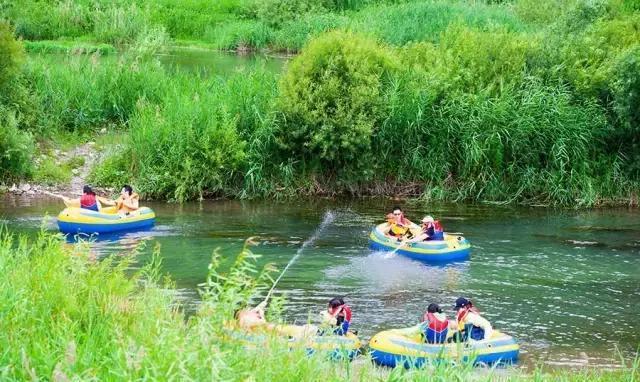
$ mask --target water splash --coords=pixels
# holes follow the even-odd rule
[[[307,240],[303,242],[302,246],[298,249],[296,253],[287,264],[276,280],[275,280],[264,301],[268,301],[277,284],[289,268],[297,259],[303,253],[306,248],[317,240],[324,231],[326,227],[332,223],[335,219],[335,213],[331,211],[327,211],[324,215],[323,221],[321,223],[311,236]]]

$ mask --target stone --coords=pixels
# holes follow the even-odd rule
[[[75,168],[71,170],[71,171],[73,175],[77,175],[79,174],[79,170]]]
[[[20,185],[20,191],[25,192],[29,191],[30,189],[31,191],[31,185],[27,183]]]
[[[106,128],[102,128],[100,131],[100,134],[105,134],[107,133],[107,129]]]
[[[15,183],[9,188],[10,193],[11,192],[17,192],[18,190],[18,189]]]
[[[87,145],[91,146],[95,145],[95,142],[91,141],[86,143],[88,144]]]

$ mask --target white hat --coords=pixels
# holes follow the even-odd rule
[[[422,220],[421,222],[424,223],[433,223],[434,221],[433,217],[429,216],[425,216]]]

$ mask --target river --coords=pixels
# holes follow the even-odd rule
[[[380,330],[416,324],[429,302],[439,302],[451,316],[454,299],[459,296],[469,296],[495,327],[514,336],[521,344],[522,364],[526,367],[543,364],[553,367],[578,366],[617,367],[620,353],[629,358],[634,356],[640,343],[640,304],[640,222],[638,209],[575,210],[505,207],[482,205],[438,205],[415,202],[403,204],[408,216],[417,221],[425,212],[439,217],[447,231],[462,232],[473,245],[470,261],[442,266],[432,266],[398,256],[390,258],[368,249],[367,236],[370,230],[395,203],[384,199],[342,200],[320,200],[310,201],[210,201],[184,204],[148,203],[158,214],[157,224],[151,231],[127,234],[116,239],[91,243],[92,250],[100,257],[125,255],[142,242],[147,246],[136,258],[136,267],[147,263],[154,245],[160,244],[164,271],[174,279],[187,310],[192,311],[198,304],[197,284],[204,281],[212,251],[218,247],[225,258],[234,258],[246,238],[254,235],[259,244],[253,251],[261,255],[260,263],[273,262],[281,270],[304,242],[316,229],[327,211],[335,213],[335,220],[318,240],[307,247],[278,284],[275,294],[286,294],[286,318],[292,322],[306,322],[308,316],[321,310],[332,296],[344,296],[354,311],[353,325],[365,339]],[[58,201],[45,199],[27,199],[4,196],[0,205],[0,217],[12,231],[34,236],[42,225],[44,215],[55,217],[62,207]],[[43,224],[48,230],[57,231],[54,219],[50,218]]]

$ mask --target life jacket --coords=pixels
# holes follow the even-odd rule
[[[457,314],[457,319],[458,327],[459,331],[463,333],[463,339],[466,340],[469,338],[476,340],[480,340],[484,339],[484,329],[473,325],[464,321],[469,312],[472,312],[479,315],[479,310],[472,306],[464,309],[460,309]]]
[[[437,232],[443,232],[443,228],[439,220],[435,220],[433,223],[434,230]]]
[[[336,319],[336,324],[337,328],[334,331],[335,334],[341,335],[345,335],[348,331],[350,323],[352,316],[352,312],[350,307],[346,304],[338,307],[335,315]]]
[[[86,209],[97,211],[99,210],[97,205],[96,196],[92,194],[83,194],[80,198],[80,206],[81,208]]]
[[[448,331],[449,323],[448,319],[441,320],[437,318],[435,314],[427,312],[424,316],[424,323],[427,323],[426,327],[423,327],[423,333],[425,338],[428,343],[444,343],[446,340]]]
[[[390,224],[390,231],[389,231],[392,236],[399,237],[404,236],[408,231],[408,227],[399,224],[395,222],[391,223]]]

